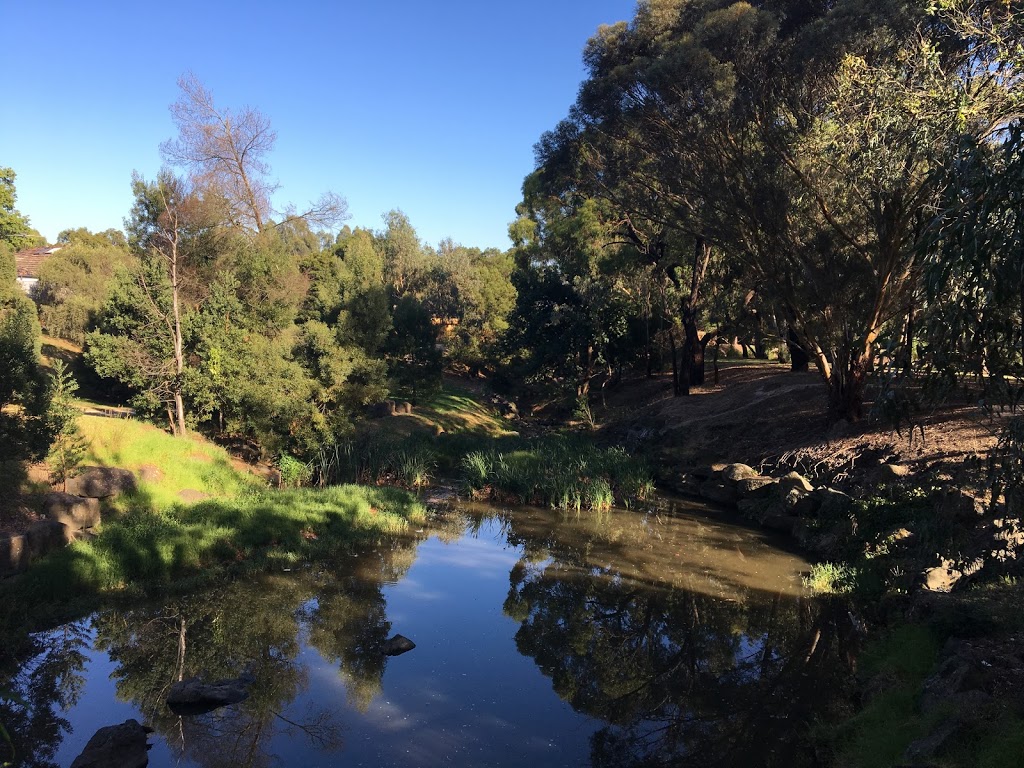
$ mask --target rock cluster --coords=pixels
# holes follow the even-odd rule
[[[779,477],[764,476],[748,465],[737,463],[707,468],[698,467],[685,470],[672,484],[677,491],[715,503],[734,507],[745,517],[767,528],[794,536],[804,548],[823,554],[832,554],[857,528],[852,513],[852,498],[846,494],[830,487],[815,487],[810,480],[794,471]]]
[[[58,549],[77,539],[93,535],[95,528],[101,523],[100,499],[136,489],[136,479],[133,473],[124,469],[105,467],[85,467],[76,478],[68,482],[69,493],[52,491],[42,499],[42,509],[45,519],[35,523],[22,534],[0,538],[0,578],[25,571],[32,562],[51,551]]]

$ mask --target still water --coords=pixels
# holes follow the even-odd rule
[[[846,613],[807,597],[799,580],[808,563],[757,533],[692,506],[672,501],[656,511],[574,515],[528,508],[509,510],[467,506],[438,514],[431,524],[394,543],[360,551],[336,562],[230,583],[187,597],[99,614],[40,636],[40,654],[26,665],[12,687],[31,704],[31,718],[13,723],[24,746],[16,765],[69,765],[97,728],[133,717],[153,728],[150,766],[489,766],[814,765],[806,734],[814,718],[828,709],[846,674]],[[178,718],[164,704],[169,686],[183,677],[228,678],[245,674],[255,677],[248,700],[201,716]],[[380,648],[396,632],[414,640],[415,650],[388,658]]]

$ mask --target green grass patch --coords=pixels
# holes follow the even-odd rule
[[[850,565],[842,563],[823,562],[814,565],[808,575],[803,578],[804,586],[817,594],[849,594],[855,591],[857,584],[858,570]]]
[[[351,548],[352,544],[404,532],[411,522],[425,523],[425,510],[409,494],[398,489],[340,486],[324,489],[262,490],[233,499],[211,499],[190,506],[176,505],[159,511],[136,509],[104,524],[100,535],[94,539],[76,542],[37,563],[25,574],[0,584],[0,601],[29,613],[42,605],[119,592],[191,587],[235,570],[266,570],[326,558]]]
[[[554,436],[522,444],[511,450],[476,450],[465,454],[461,461],[462,480],[467,489],[474,494],[506,498],[522,503],[548,506],[569,511],[592,510],[599,511],[607,509],[616,502],[627,506],[650,497],[654,490],[652,473],[646,462],[631,455],[621,448],[600,448],[583,439],[560,436]]]
[[[153,479],[139,479],[140,499],[127,498],[118,503],[123,509],[143,507],[160,509],[181,501],[180,493],[187,490],[218,498],[233,498],[262,484],[260,480],[235,467],[225,450],[199,437],[174,437],[154,426],[137,420],[82,416],[79,421],[83,434],[89,442],[89,451],[84,464],[125,468]]]
[[[877,680],[883,687],[859,713],[839,726],[834,733],[834,739],[838,765],[862,768],[886,768],[900,764],[903,754],[912,742],[928,734],[932,728],[946,713],[938,711],[927,717],[918,713],[917,704],[921,686],[937,662],[940,649],[939,639],[930,627],[914,624],[900,627],[868,646],[861,656],[861,671],[865,680]]]

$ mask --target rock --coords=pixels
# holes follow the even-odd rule
[[[685,495],[699,496],[700,486],[702,481],[687,473],[682,473],[677,477],[668,479],[668,483],[672,490]]]
[[[808,493],[814,490],[814,486],[805,477],[794,471],[795,472],[791,472],[779,479],[779,484],[783,492],[787,493],[794,488],[802,491]]]
[[[19,573],[26,569],[30,562],[30,552],[26,534],[0,538],[0,576],[6,576]]]
[[[711,478],[714,473],[710,467],[704,466],[694,466],[690,467],[685,467],[680,471],[695,478],[700,481],[703,481]]]
[[[736,491],[741,498],[766,498],[772,495],[776,491],[777,479],[757,475],[759,476],[750,477],[739,480],[736,484]]]
[[[754,469],[747,465],[739,463],[735,463],[726,466],[719,474],[721,479],[734,484],[740,481],[761,476]]]
[[[40,557],[54,550],[62,548],[74,540],[81,529],[77,531],[56,520],[41,520],[32,524],[25,533],[32,559]]]
[[[946,593],[950,592],[957,582],[964,576],[963,572],[957,569],[953,561],[944,559],[941,565],[927,569],[923,572],[924,588],[929,591]]]
[[[236,678],[207,683],[198,678],[193,678],[176,683],[171,688],[166,701],[167,705],[177,715],[197,715],[245,700],[249,696],[248,687],[254,681],[249,675]]]
[[[847,494],[829,487],[820,487],[808,494],[815,499],[818,505],[817,514],[822,518],[835,519],[848,517],[853,505],[853,499]]]
[[[150,746],[147,742],[147,736],[153,729],[144,726],[134,719],[130,719],[121,724],[100,728],[88,742],[84,750],[71,764],[71,768],[144,768],[148,763],[148,751]]]
[[[105,498],[136,490],[137,486],[135,475],[129,470],[113,467],[84,467],[78,475],[67,483],[68,492],[75,495],[91,498]]]
[[[739,513],[746,518],[754,520],[759,520],[764,514],[767,505],[766,500],[750,498],[746,498],[738,501],[736,506]]]
[[[416,647],[414,642],[400,634],[397,634],[385,642],[383,649],[384,654],[388,656],[397,656],[412,650]]]
[[[892,483],[899,482],[910,474],[910,468],[904,465],[888,464],[882,464],[876,469],[878,482],[883,483]]]
[[[413,406],[411,402],[404,401],[402,402],[396,402],[395,407],[395,413],[398,414],[407,415],[412,414],[413,410]]]
[[[85,498],[75,495],[58,492],[53,492],[45,496],[43,500],[43,511],[48,518],[68,526],[72,531],[97,526],[101,522],[99,502],[97,498]]]
[[[771,530],[779,531],[791,535],[800,521],[798,517],[784,514],[768,513],[762,517],[760,521],[761,525]]]
[[[151,464],[148,464],[138,467],[138,476],[140,480],[149,483],[156,483],[163,479],[163,471],[158,467]]]
[[[953,523],[963,523],[976,522],[984,511],[984,503],[968,493],[960,489],[950,488],[936,497],[934,504],[934,510],[938,516]]]
[[[729,505],[735,504],[738,499],[738,495],[735,488],[730,485],[714,479],[710,479],[703,482],[699,488],[699,496],[709,501],[722,504]]]

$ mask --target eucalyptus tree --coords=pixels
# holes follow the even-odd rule
[[[172,117],[178,129],[178,137],[161,144],[161,151],[167,161],[188,170],[194,184],[210,195],[217,195],[226,202],[228,219],[235,225],[244,229],[262,232],[273,223],[272,197],[278,186],[270,178],[268,155],[272,152],[277,136],[267,116],[258,110],[248,106],[236,111],[216,105],[210,90],[192,73],[188,72],[179,78],[180,97],[171,107]],[[332,227],[347,216],[347,203],[335,193],[326,193],[300,213],[292,206],[279,213],[280,225],[299,220],[325,227]]]
[[[121,381],[139,393],[138,404],[151,409],[164,407],[173,432],[181,436],[187,433],[184,391],[187,365],[185,341],[187,316],[198,302],[186,295],[187,274],[209,249],[216,222],[215,213],[188,182],[164,170],[153,183],[137,176],[132,180],[135,202],[128,226],[131,245],[138,260],[135,266],[121,273],[104,307],[98,329],[88,335],[87,359],[99,375]]]

